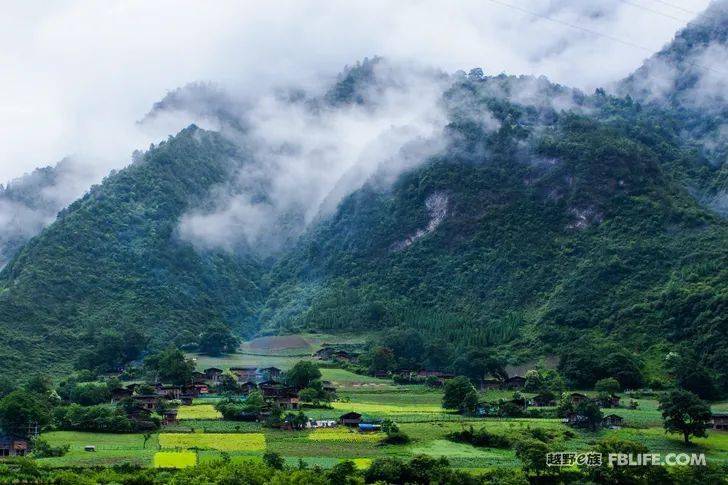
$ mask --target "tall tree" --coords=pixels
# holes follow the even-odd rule
[[[660,400],[659,410],[660,408],[663,418],[663,425],[667,433],[682,433],[685,444],[690,444],[690,436],[701,437],[705,437],[711,418],[710,406],[696,395],[688,391],[682,390],[675,390],[663,396]]]

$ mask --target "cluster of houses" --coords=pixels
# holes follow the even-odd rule
[[[342,363],[357,363],[358,361],[359,354],[335,348],[325,344],[322,348],[313,353],[312,356],[315,359],[325,361],[330,361]]]
[[[583,393],[573,392],[568,397],[569,401],[574,409],[580,404],[584,402],[593,401],[597,403],[600,408],[616,408],[620,407],[620,397],[614,394],[601,397],[591,398]],[[581,415],[575,411],[571,411],[566,414],[562,421],[574,427],[583,427],[588,421],[586,417]],[[615,429],[620,428],[623,424],[623,418],[615,414],[608,414],[602,418],[602,427]]]

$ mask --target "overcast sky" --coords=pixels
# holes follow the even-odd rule
[[[143,133],[134,125],[166,91],[196,80],[212,81],[234,90],[253,93],[274,84],[301,83],[309,85],[334,75],[342,67],[366,56],[380,55],[396,60],[413,60],[449,71],[480,66],[488,73],[543,74],[558,82],[588,90],[623,77],[672,38],[675,32],[708,4],[708,0],[455,0],[239,1],[189,2],[181,0],[65,1],[3,0],[0,21],[0,183],[74,153],[106,168],[126,165],[131,149],[144,147],[180,127],[170,126]],[[607,34],[608,39],[580,29]]]

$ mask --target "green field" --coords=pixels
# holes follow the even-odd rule
[[[155,453],[153,461],[153,466],[157,468],[183,468],[197,465],[197,455],[195,452],[183,451],[181,452],[159,452]]]
[[[213,420],[222,418],[222,415],[210,404],[199,404],[201,405],[184,406],[180,406],[178,412],[178,420],[206,420],[210,419]]]
[[[418,454],[447,458],[454,467],[471,470],[482,470],[520,465],[512,449],[479,448],[446,440],[447,434],[471,426],[504,436],[513,441],[539,433],[549,435],[551,448],[572,451],[591,450],[599,440],[607,438],[627,439],[645,444],[651,452],[703,452],[710,462],[728,462],[728,432],[710,432],[707,439],[694,439],[694,445],[688,448],[683,445],[679,436],[664,434],[657,401],[653,399],[638,399],[638,409],[623,408],[604,410],[625,417],[625,426],[621,429],[589,432],[570,428],[557,419],[529,419],[466,418],[441,408],[442,392],[415,385],[397,385],[390,380],[358,375],[342,369],[322,369],[323,378],[337,384],[339,399],[328,408],[303,409],[307,416],[316,419],[335,419],[345,412],[355,411],[373,419],[392,418],[411,439],[408,445],[382,445],[383,433],[362,434],[344,427],[299,431],[286,431],[264,428],[260,423],[223,420],[212,405],[220,398],[198,398],[193,406],[182,406],[179,411],[180,424],[165,427],[163,432],[152,436],[145,445],[141,434],[118,435],[93,433],[52,432],[42,435],[54,446],[68,443],[72,448],[66,456],[38,460],[51,466],[94,466],[130,464],[163,467],[188,466],[194,462],[203,463],[224,458],[232,461],[261,459],[264,451],[279,452],[288,465],[296,466],[300,460],[311,466],[330,467],[345,459],[351,459],[360,467],[365,467],[376,457],[394,456],[406,459]],[[307,352],[325,339],[306,336],[303,340],[268,338],[255,344],[245,343],[242,348],[249,350],[271,349],[279,354],[266,356],[245,354],[216,358],[205,357],[203,363],[220,367],[245,363],[262,366],[272,364],[285,369],[301,359],[294,355],[305,347]],[[490,401],[513,396],[511,391],[489,391],[481,394],[481,399]],[[728,403],[715,403],[713,410],[728,410]],[[85,445],[96,445],[97,452],[83,452]],[[623,403],[630,401],[625,395]]]
[[[52,446],[70,445],[70,450],[65,456],[52,458],[40,458],[38,462],[53,466],[95,466],[118,465],[126,463],[143,466],[151,466],[153,455],[159,449],[157,435],[152,435],[145,445],[143,434],[118,434],[56,431],[42,434],[43,438]],[[96,452],[84,452],[84,446],[96,446]]]
[[[161,433],[159,436],[159,444],[162,449],[206,449],[222,451],[257,452],[266,450],[265,434],[259,433]]]

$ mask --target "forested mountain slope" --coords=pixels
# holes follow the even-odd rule
[[[202,131],[193,126],[149,151],[143,158],[124,170],[110,175],[101,185],[60,213],[58,220],[30,242],[0,274],[0,354],[7,370],[38,369],[52,365],[67,366],[79,356],[79,350],[92,348],[104,329],[141,330],[150,340],[151,345],[160,345],[198,334],[203,326],[218,322],[239,325],[254,311],[260,294],[258,283],[261,268],[248,259],[212,252],[201,254],[175,236],[178,219],[189,204],[203,199],[210,187],[223,181],[230,175],[231,159],[238,157],[237,148],[216,134]]]
[[[716,370],[725,369],[728,292],[727,254],[728,224],[699,206],[672,173],[683,166],[698,167],[704,162],[692,150],[682,148],[675,132],[649,128],[656,115],[629,101],[598,95],[581,99],[570,114],[545,107],[525,106],[499,96],[525,80],[504,77],[468,78],[453,86],[446,97],[452,101],[451,145],[443,155],[401,177],[391,189],[382,190],[373,183],[344,200],[335,216],[311,230],[292,254],[286,257],[273,269],[270,295],[261,320],[291,330],[315,328],[322,330],[382,329],[398,325],[418,329],[456,355],[469,346],[509,350],[523,355],[559,352],[579,341],[582,346],[605,339],[641,352],[663,343],[687,342],[701,348],[708,364]],[[500,121],[500,129],[488,133],[472,121],[472,112],[490,112]],[[545,82],[552,95],[564,91]]]
[[[617,92],[622,95],[629,95],[645,104],[664,109],[666,122],[679,124],[684,143],[695,148],[711,163],[713,170],[699,174],[687,180],[698,197],[709,207],[721,214],[728,216],[728,108],[728,1],[718,0],[711,3],[707,10],[675,35],[674,40],[648,59],[639,69],[618,84]]]
[[[338,204],[321,203],[317,218],[308,218],[305,196],[277,205],[296,184],[274,191],[276,173],[312,154],[314,163],[328,143],[310,146],[295,136],[293,144],[277,132],[290,114],[305,123],[321,123],[318,138],[352,109],[364,120],[386,102],[390,87],[403,91],[398,76],[422,80],[405,69],[378,69],[383,60],[373,58],[346,70],[319,98],[296,93],[273,100],[275,137],[260,136],[244,102],[227,108],[228,95],[203,84],[172,92],[154,107],[147,120],[172,112],[191,112],[219,120],[225,135],[190,127],[140,157],[60,213],[58,220],[29,242],[0,274],[0,345],[0,354],[10,374],[50,366],[64,368],[95,346],[107,329],[123,335],[146,335],[145,347],[192,342],[205,326],[222,322],[241,334],[310,330],[367,331],[397,328],[421,333],[444,368],[467,349],[504,354],[513,362],[577,348],[597,354],[607,345],[633,353],[659,368],[670,350],[684,345],[698,351],[703,364],[715,371],[724,392],[728,390],[728,221],[720,216],[721,181],[726,170],[720,127],[726,122],[725,103],[716,97],[709,111],[690,105],[679,89],[697,89],[703,81],[689,82],[695,63],[679,60],[725,44],[725,24],[712,17],[685,28],[655,59],[669,59],[677,81],[654,100],[647,84],[653,59],[620,86],[626,96],[612,96],[600,89],[590,95],[531,76],[486,76],[478,69],[450,76],[428,72],[425,81],[441,87],[436,106],[444,112],[444,128],[425,141],[418,130],[406,149],[382,152],[387,155],[361,183],[348,185],[347,172],[331,191]],[[193,247],[183,222],[195,216],[194,236],[206,236],[206,223],[238,207],[257,220],[234,217],[217,227],[215,237]],[[238,241],[249,221],[255,237]],[[265,258],[249,241],[266,241]],[[415,163],[409,152],[428,154]],[[281,145],[260,147],[271,140]]]

